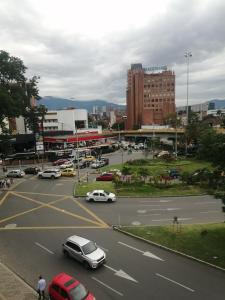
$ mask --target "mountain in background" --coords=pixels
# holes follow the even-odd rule
[[[214,104],[214,108],[211,109],[220,109],[225,108],[225,98],[224,100],[214,99],[207,102],[211,104],[212,102]]]
[[[49,96],[46,96],[41,98],[38,102],[38,104],[40,104],[45,105],[48,109],[49,110],[59,110],[69,108],[85,109],[89,112],[92,112],[94,106],[101,107],[111,107],[112,109],[125,110],[126,106],[124,105],[120,105],[113,103],[108,102],[104,100],[85,100],[81,101],[77,100],[73,100],[61,98]]]

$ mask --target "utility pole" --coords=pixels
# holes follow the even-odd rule
[[[187,60],[187,94],[186,111],[186,119],[187,117],[186,125],[186,129],[187,129],[189,121],[189,102],[188,104],[189,98],[189,60],[192,56],[192,53],[190,52],[186,52],[185,55],[184,55]],[[188,145],[187,134],[186,136],[186,154],[187,156],[188,149]]]

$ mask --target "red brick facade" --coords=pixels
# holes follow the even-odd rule
[[[174,72],[170,71],[163,71],[159,73],[148,73],[143,69],[141,64],[133,65],[129,71],[128,69],[127,88],[127,116],[126,129],[132,129],[139,128],[143,125],[159,125],[163,124],[164,118],[169,114],[175,112],[175,76]]]

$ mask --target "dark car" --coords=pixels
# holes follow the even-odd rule
[[[114,174],[112,173],[105,173],[101,175],[97,177],[96,176],[96,181],[112,181],[114,177]]]
[[[77,170],[79,165],[79,169],[85,168],[89,166],[90,163],[87,161],[82,160],[77,164],[75,164],[75,167]]]
[[[180,174],[178,170],[174,169],[170,170],[169,171],[169,176],[173,178],[179,178],[180,176]]]
[[[29,167],[25,169],[24,170],[25,174],[36,174],[34,175],[38,174],[39,171],[40,173],[41,169],[37,167]]]

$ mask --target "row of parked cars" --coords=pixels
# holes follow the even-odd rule
[[[109,164],[109,159],[104,157],[102,157],[99,159],[97,159],[93,156],[85,156],[87,157],[83,157],[79,158],[79,162],[77,159],[60,159],[54,162],[53,161],[53,166],[57,166],[61,168],[59,169],[64,169],[66,168],[75,166],[77,168],[79,167],[80,169],[88,167],[95,169],[102,167]]]

